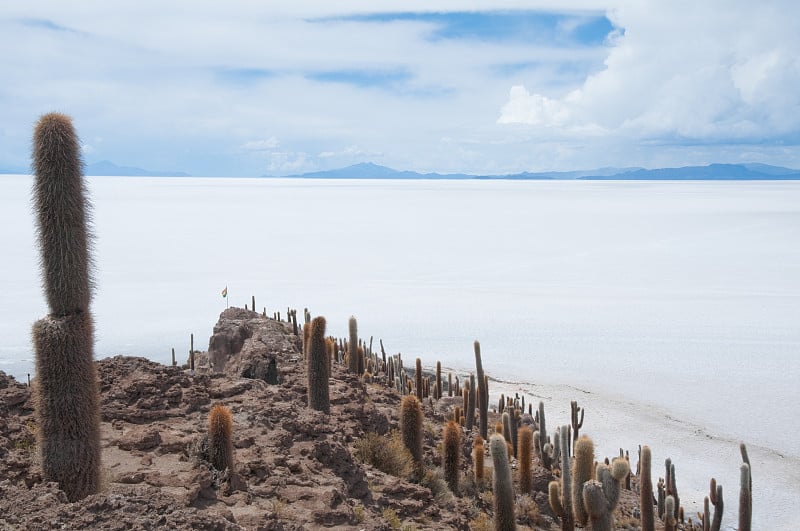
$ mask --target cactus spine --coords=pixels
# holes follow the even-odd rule
[[[326,413],[330,413],[329,386],[329,356],[325,336],[326,322],[325,318],[320,316],[313,319],[310,326],[310,332],[308,341],[307,364],[308,392],[308,403],[310,408]]]
[[[38,426],[37,435],[41,455],[43,480],[57,482],[71,502],[98,491],[100,466],[99,401],[98,379],[93,360],[93,322],[89,309],[93,286],[89,250],[91,238],[87,225],[89,204],[82,175],[82,164],[79,154],[79,142],[69,117],[61,114],[52,113],[41,117],[35,128],[33,144],[33,162],[35,177],[33,201],[37,215],[37,229],[44,289],[50,315],[34,323],[32,331],[38,384],[35,389],[35,412]]]
[[[582,502],[583,485],[592,479],[594,467],[594,456],[593,441],[587,436],[583,434],[575,443],[575,454],[572,463],[572,490],[573,510],[576,524],[585,525],[588,520],[588,514]]]
[[[422,436],[423,414],[420,401],[413,395],[404,395],[401,401],[400,424],[402,441],[413,457],[418,472],[421,476],[422,468]]]
[[[348,347],[348,368],[350,372],[358,374],[359,365],[358,342],[357,322],[355,316],[350,316],[348,323],[349,338]]]
[[[569,451],[571,443],[568,433],[569,428],[561,425],[559,438],[561,463],[561,476],[560,483],[557,481],[550,482],[548,491],[550,504],[552,509],[561,520],[561,527],[562,531],[574,531],[575,528],[572,504],[572,488],[571,481]]]
[[[216,405],[211,410],[209,414],[208,425],[208,444],[210,461],[214,469],[222,471],[227,468],[232,470],[233,460],[232,425],[232,416],[230,410],[226,407],[222,405]]]
[[[512,531],[516,529],[514,510],[514,496],[506,441],[501,435],[493,435],[490,440],[490,450],[494,466],[493,477],[493,494],[495,531]]]
[[[654,531],[655,527],[653,497],[653,489],[651,475],[651,449],[646,445],[641,448],[640,467],[640,499],[641,523],[642,531]]]
[[[458,494],[459,488],[459,476],[460,472],[459,468],[461,451],[461,431],[459,426],[453,421],[448,421],[445,426],[443,432],[444,460],[444,473],[445,479],[450,489],[454,494]]]

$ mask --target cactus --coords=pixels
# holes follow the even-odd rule
[[[415,392],[418,400],[422,401],[424,397],[423,388],[423,379],[421,359],[416,357],[415,376]]]
[[[716,481],[713,477],[710,481],[710,493],[709,498],[711,503],[714,507],[714,513],[710,528],[710,531],[720,531],[724,506],[722,485],[717,485]]]
[[[307,349],[308,406],[314,409],[326,413],[330,413],[329,384],[329,358],[325,335],[326,322],[325,318],[320,316],[313,319],[310,326],[310,330]]]
[[[675,511],[675,500],[672,495],[668,495],[665,500],[665,504],[664,531],[677,531],[677,521],[674,515]]]
[[[653,489],[651,477],[651,451],[649,447],[645,445],[641,449],[639,465],[640,467],[640,499],[641,523],[642,531],[654,531],[655,527],[653,497]]]
[[[518,441],[518,432],[519,416],[517,408],[512,407],[509,412],[511,444],[514,449],[514,456],[518,458],[520,456],[516,453]]]
[[[494,466],[493,477],[494,526],[496,531],[508,531],[516,529],[514,510],[514,496],[506,441],[501,435],[493,435],[490,440],[490,450]]]
[[[547,444],[547,438],[545,418],[544,409],[544,405],[542,401],[540,401],[538,410],[539,442],[539,446],[542,450],[540,455],[541,459],[541,463],[544,468],[549,469],[551,466],[551,459],[549,453],[544,451],[545,444]]]
[[[577,401],[571,401],[571,424],[573,443],[573,453],[574,451],[574,442],[579,438],[579,429],[583,427],[584,415],[585,410],[577,405]]]
[[[358,370],[359,368],[358,341],[357,322],[355,316],[350,316],[348,323],[349,336],[348,349],[348,368],[351,373],[359,374]]]
[[[572,463],[571,474],[572,478],[572,494],[574,519],[576,524],[585,525],[588,519],[588,514],[582,502],[583,485],[592,479],[594,468],[594,451],[592,439],[583,434],[575,443],[575,454]]]
[[[402,441],[413,457],[418,473],[422,473],[422,435],[423,415],[421,403],[415,396],[410,394],[404,396],[401,401],[400,422]]]
[[[574,531],[575,528],[572,504],[572,491],[570,470],[569,463],[569,450],[571,441],[568,435],[568,426],[561,426],[559,438],[561,462],[561,476],[560,481],[554,481],[550,482],[548,492],[550,505],[554,512],[561,520],[561,527],[562,531]]]
[[[454,494],[458,494],[459,488],[459,480],[460,470],[459,470],[461,450],[461,431],[459,425],[452,421],[448,421],[445,425],[443,432],[444,460],[444,473],[445,479],[450,489]]]
[[[233,460],[232,425],[232,416],[230,410],[226,407],[222,405],[216,405],[210,410],[208,421],[208,445],[210,462],[213,468],[219,471],[223,471],[227,468],[232,470]]]
[[[35,128],[33,144],[33,162],[35,177],[33,201],[37,215],[37,229],[44,289],[50,315],[34,323],[32,331],[37,378],[34,394],[38,442],[40,450],[43,480],[57,482],[71,502],[97,492],[100,479],[99,392],[98,378],[93,361],[93,321],[89,311],[93,285],[89,250],[91,238],[87,225],[89,205],[82,176],[82,164],[79,154],[79,141],[68,116],[52,113],[41,117]]]
[[[469,382],[466,411],[465,410],[466,418],[465,424],[468,431],[471,430],[474,424],[475,417],[476,397],[476,382],[474,373],[470,374]]]
[[[739,524],[738,531],[751,531],[752,505],[752,499],[750,471],[750,467],[745,461],[740,468],[740,485],[739,508],[738,520]]]
[[[478,390],[479,400],[478,404],[479,412],[479,432],[482,438],[488,437],[488,404],[489,400],[488,387],[488,378],[484,373],[482,363],[480,345],[479,341],[474,340],[474,349],[476,361],[476,369],[479,389]]]
[[[532,440],[533,434],[529,426],[523,426],[518,433],[518,445],[516,454],[518,459],[520,494],[530,494],[532,486]]]
[[[434,394],[434,399],[438,400],[442,398],[442,389],[441,366],[441,362],[437,360],[436,369],[436,378]]]
[[[583,487],[582,496],[584,509],[588,513],[592,531],[610,531],[613,527],[613,513],[619,500],[621,488],[621,483],[630,470],[627,461],[623,458],[617,458],[609,465],[598,465],[596,471],[596,479],[585,483]]]
[[[752,514],[752,470],[746,446],[744,443],[740,443],[740,450],[743,462],[748,465],[749,469],[749,490],[751,494],[750,505],[750,514]]]
[[[478,435],[473,442],[473,463],[475,480],[476,484],[481,485],[484,479],[484,455],[485,451],[484,444],[484,440]]]

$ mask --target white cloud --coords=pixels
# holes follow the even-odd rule
[[[274,136],[269,137],[269,138],[261,140],[252,140],[245,143],[241,145],[241,149],[245,151],[258,152],[271,151],[275,149],[279,146],[279,140]]]
[[[626,2],[610,12],[613,22],[625,29],[624,35],[615,38],[602,71],[588,76],[582,84],[564,94],[549,94],[514,85],[505,105],[500,109],[499,124],[518,124],[555,129],[562,133],[599,132],[632,138],[667,139],[678,137],[703,141],[754,140],[800,133],[800,36],[796,23],[800,16],[800,4],[793,2],[752,3],[748,0],[696,2],[661,1],[652,2]]]

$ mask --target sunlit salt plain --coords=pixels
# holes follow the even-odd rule
[[[549,429],[568,421],[569,401],[575,399],[587,409],[583,431],[594,437],[598,456],[616,455],[620,446],[630,450],[635,468],[637,444],[651,445],[656,476],[663,475],[663,460],[670,456],[676,464],[679,493],[691,516],[701,505],[712,475],[724,486],[727,525],[735,525],[739,478],[738,441],[747,442],[753,467],[755,529],[790,529],[797,519],[791,513],[800,494],[800,442],[796,412],[800,388],[800,182],[625,182],[335,181],[187,178],[95,178],[89,179],[96,237],[97,289],[93,307],[97,332],[96,357],[131,353],[167,363],[173,346],[183,362],[193,332],[196,348],[205,348],[213,326],[226,303],[219,293],[227,285],[231,304],[243,306],[255,295],[258,309],[270,313],[291,306],[327,316],[331,334],[345,335],[348,315],[357,315],[361,336],[382,338],[389,353],[402,352],[409,365],[418,356],[430,367],[438,360],[462,374],[473,367],[472,340],[481,340],[485,370],[497,380],[491,391],[525,393],[527,401],[545,401]],[[0,368],[22,380],[33,371],[29,329],[47,311],[38,276],[29,176],[0,176],[0,289]]]

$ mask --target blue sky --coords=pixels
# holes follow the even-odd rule
[[[624,0],[442,1],[433,12],[428,2],[347,0],[335,3],[298,1],[286,7],[259,2],[193,2],[191,8],[146,1],[61,3],[54,0],[4,3],[0,11],[0,168],[28,168],[32,125],[39,115],[54,109],[72,115],[83,142],[85,160],[187,172],[194,175],[286,175],[370,161],[404,170],[479,173],[584,169],[605,166],[673,166],[719,162],[761,162],[800,168],[800,38],[795,26],[800,10],[795,2]]]

